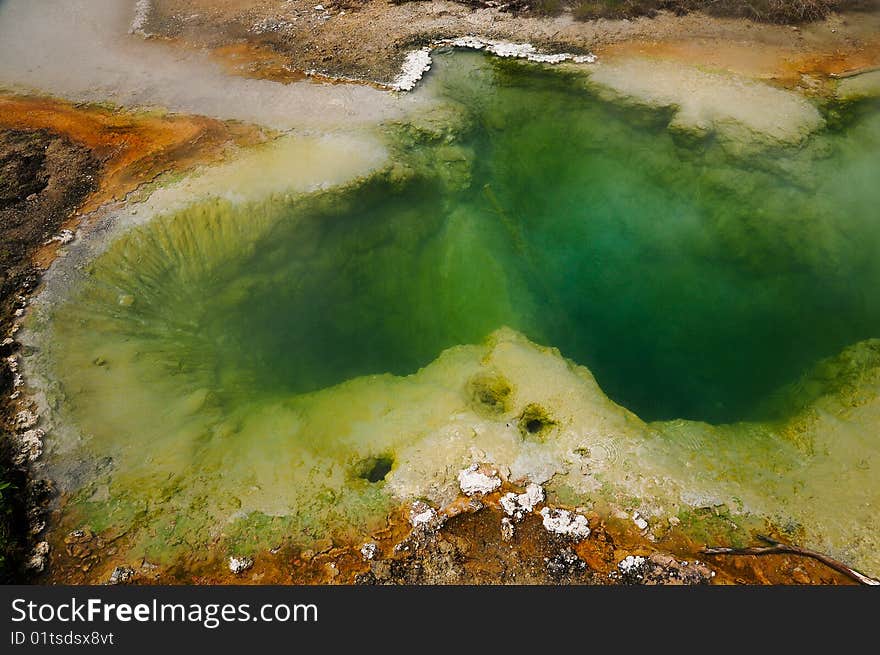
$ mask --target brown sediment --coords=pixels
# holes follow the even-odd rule
[[[720,69],[756,79],[764,79],[788,87],[800,86],[805,75],[819,77],[840,77],[872,69],[880,65],[880,36],[843,47],[828,49],[818,48],[807,51],[794,45],[766,44],[756,48],[754,43],[741,41],[723,42],[707,39],[656,41],[629,41],[607,45],[597,49],[596,53],[601,57],[610,59],[628,56],[640,56],[689,64],[695,64],[708,69]]]
[[[792,58],[790,62],[793,75],[801,74],[825,75],[835,78],[842,78],[874,70],[880,65],[880,39],[857,49],[849,51],[838,51],[804,55]]]
[[[283,83],[297,82],[310,79],[304,71],[293,69],[282,56],[268,48],[255,44],[240,42],[218,47],[211,52],[212,56],[221,63],[228,74],[233,75],[258,79],[266,79]]]
[[[500,490],[477,501],[463,496],[440,512],[446,521],[436,529],[412,529],[405,506],[388,516],[386,527],[365,536],[361,543],[342,543],[326,539],[306,549],[290,542],[253,556],[253,566],[237,575],[229,570],[228,553],[222,542],[191,551],[168,566],[158,566],[147,559],[125,559],[129,535],[110,532],[95,535],[87,527],[65,534],[53,533],[52,566],[41,581],[56,584],[106,584],[116,566],[131,569],[130,584],[585,584],[589,585],[656,584],[776,585],[783,584],[840,585],[854,584],[849,578],[809,558],[786,555],[726,558],[701,555],[704,545],[687,536],[679,527],[671,527],[659,538],[638,529],[632,521],[593,511],[583,512],[590,522],[591,534],[579,542],[547,532],[537,511],[514,523],[513,537],[505,538],[500,527],[505,516],[499,504]],[[634,578],[621,574],[618,564],[630,555],[646,558],[644,575]],[[375,555],[367,560],[360,551],[363,542],[375,544]]]

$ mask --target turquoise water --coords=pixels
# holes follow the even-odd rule
[[[416,123],[385,126],[393,165],[370,179],[338,190],[246,203],[210,200],[123,233],[89,268],[70,300],[53,309],[49,354],[65,413],[88,438],[83,449],[114,459],[113,473],[88,474],[77,499],[100,525],[144,521],[158,541],[189,544],[206,539],[221,518],[257,509],[268,517],[297,513],[297,530],[321,536],[323,520],[357,523],[363,517],[381,518],[390,501],[381,486],[398,472],[397,449],[423,436],[419,427],[457,414],[468,393],[458,374],[428,375],[412,385],[378,376],[327,389],[360,376],[414,373],[453,345],[478,343],[505,325],[589,368],[606,394],[646,420],[681,418],[720,423],[761,416],[769,393],[858,339],[880,336],[880,157],[880,110],[865,104],[798,146],[732,143],[717,134],[699,138],[669,131],[667,110],[628,107],[598,99],[582,76],[460,52],[438,55],[427,86],[441,107]],[[776,443],[762,436],[759,459],[763,462]],[[400,418],[396,403],[413,405],[412,420]],[[516,423],[514,407],[498,420]],[[383,461],[381,475],[363,462]]]

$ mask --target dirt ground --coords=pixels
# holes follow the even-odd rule
[[[477,8],[443,0],[397,4],[382,0],[332,0],[319,4],[311,0],[156,0],[142,30],[145,34],[212,51],[229,70],[240,75],[288,81],[301,78],[304,71],[387,84],[393,82],[408,51],[440,39],[468,35],[533,44],[548,52],[593,53],[612,56],[616,47],[650,47],[692,62],[712,64],[735,69],[745,66],[764,77],[816,71],[837,72],[880,63],[880,12],[860,12],[830,16],[822,21],[794,26],[753,22],[745,19],[717,18],[698,13],[679,16],[664,11],[651,18],[576,21],[569,12],[549,18],[505,12],[495,8]]]
[[[61,224],[98,185],[99,163],[88,148],[62,135],[43,129],[5,129],[0,132],[0,221],[3,227],[3,239],[0,245],[0,302],[3,306],[0,316],[0,328],[5,333],[10,328],[10,319],[15,311],[24,305],[16,297],[18,291],[35,273],[31,257],[36,247],[40,246],[58,232]],[[8,384],[11,380],[7,374],[3,381]]]
[[[32,130],[0,129],[0,225],[2,232],[0,243],[0,335],[8,335],[15,315],[23,310],[27,293],[37,285],[39,276],[32,258],[34,251],[54,235],[66,219],[97,186],[99,164],[89,149],[63,136],[41,129]],[[1,441],[0,464],[1,482],[10,486],[6,488],[0,508],[0,544],[3,548],[3,565],[0,569],[5,573],[21,558],[28,523],[27,512],[30,501],[22,491],[28,487],[27,471],[10,466],[13,456],[8,430],[4,428]],[[16,346],[7,339],[0,348],[3,359],[0,368],[0,405],[11,405],[8,399],[13,390],[15,372],[6,358],[13,354]]]

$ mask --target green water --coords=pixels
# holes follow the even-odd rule
[[[109,492],[119,522],[155,507],[214,475],[279,496],[279,516],[291,501],[279,490],[308,458],[340,455],[343,467],[325,472],[340,514],[386,506],[377,474],[351,483],[351,471],[415,435],[416,428],[389,427],[386,442],[358,443],[358,424],[386,412],[379,394],[359,409],[339,405],[339,423],[309,408],[313,393],[366,374],[412,375],[452,345],[480,343],[493,331],[505,325],[589,368],[606,394],[646,420],[682,418],[718,423],[758,417],[768,394],[847,345],[880,334],[880,157],[880,112],[868,107],[796,146],[735,149],[718,137],[692,138],[668,131],[669,111],[623,107],[599,100],[579,76],[460,52],[438,57],[428,85],[456,122],[450,131],[387,126],[396,166],[373,179],[338,192],[244,204],[213,200],[124,233],[91,267],[74,299],[54,310],[52,355],[68,415],[92,440],[90,447],[114,456],[125,493]],[[432,381],[418,398],[431,398],[464,393]],[[176,510],[199,513],[201,490]],[[99,504],[106,494],[92,484],[83,498]],[[243,505],[237,498],[221,509],[228,513]],[[354,484],[356,495],[338,491],[343,484]],[[314,524],[304,512],[298,525]]]
[[[202,366],[216,366],[215,388],[233,393],[236,383],[274,393],[313,391],[365,373],[411,374],[451,345],[476,342],[505,324],[591,368],[606,393],[647,420],[685,418],[718,422],[747,418],[760,398],[825,357],[858,340],[880,335],[880,259],[878,117],[874,113],[838,135],[822,135],[803,148],[779,149],[735,160],[710,141],[678,145],[666,128],[664,112],[623,113],[619,108],[596,101],[563,75],[458,55],[470,65],[440,66],[435,83],[464,107],[472,127],[453,145],[415,143],[436,160],[450,159],[454,190],[421,176],[396,189],[377,183],[321,210],[288,210],[241,254],[194,281],[175,279],[176,270],[164,271],[153,298],[134,288],[139,303],[129,315],[175,312],[174,321],[188,320]],[[139,243],[167,227],[168,220],[137,239],[140,259],[151,249]],[[246,222],[252,208],[228,209]],[[136,269],[116,271],[122,277],[142,274]],[[122,279],[119,286],[139,286],[139,280]],[[169,294],[182,305],[167,304]]]

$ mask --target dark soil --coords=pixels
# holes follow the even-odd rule
[[[36,250],[59,231],[60,226],[95,188],[99,164],[88,149],[47,131],[0,130],[0,341],[9,334],[16,311],[24,306],[27,296],[38,284],[39,272],[30,260]],[[19,580],[27,545],[28,476],[25,469],[12,465],[11,427],[5,420],[0,428],[0,546],[0,583]],[[0,363],[0,412],[7,418],[11,412],[10,396],[14,376],[5,358],[15,353],[16,343],[0,346],[3,359]]]

